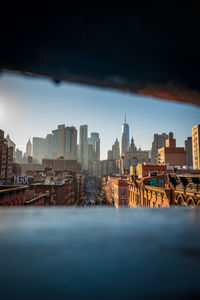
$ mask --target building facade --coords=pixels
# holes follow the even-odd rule
[[[200,124],[196,125],[192,128],[192,142],[193,158],[193,169],[195,170],[199,170],[200,168]]]
[[[128,188],[127,179],[119,176],[107,176],[109,177],[104,177],[102,180],[102,192],[103,196],[108,204],[110,205],[114,205],[117,208],[121,206],[127,206],[128,204]]]
[[[47,135],[45,139],[45,149],[44,158],[52,158],[52,152],[51,154],[52,146],[52,134],[47,134]]]
[[[185,139],[185,150],[187,154],[187,167],[190,168],[193,166],[193,161],[192,146],[192,137],[188,137],[186,141]]]
[[[57,159],[56,158],[62,157],[67,160],[76,160],[77,158],[77,132],[76,128],[72,126],[70,127],[65,127],[65,125],[58,125],[57,129],[52,131],[52,136],[47,136],[48,140],[47,144],[51,145],[51,158]]]
[[[82,125],[80,126],[79,139],[79,144],[80,162],[83,170],[86,171],[88,170],[88,125]]]
[[[183,147],[176,147],[176,139],[173,138],[173,134],[174,133],[170,132],[166,141],[166,146],[162,148],[158,149],[158,164],[169,164],[174,167],[180,166],[182,169],[182,167],[187,165],[187,156],[186,152]]]
[[[108,150],[107,159],[113,159],[117,160],[120,159],[120,151],[119,142],[117,138],[116,139],[115,143],[112,145],[112,150]]]
[[[133,137],[132,137],[130,146],[128,151],[125,152],[121,154],[120,158],[121,159],[117,161],[117,164],[121,174],[129,174],[130,170],[130,166],[136,166],[138,163],[149,162],[148,153],[149,152],[143,151],[140,148],[139,151],[135,145]]]
[[[81,165],[76,161],[78,160],[74,160],[56,159],[43,159],[42,162],[42,168],[43,170],[48,169],[50,169],[54,171],[65,171],[80,172],[81,170]]]
[[[166,133],[161,133],[163,134],[154,134],[154,139],[152,143],[151,154],[151,163],[156,164],[158,163],[157,154],[158,156],[158,149],[165,147],[165,141],[167,140],[168,136]]]
[[[31,157],[32,155],[32,145],[30,139],[30,137],[26,145],[26,157]]]
[[[92,137],[88,138],[88,144],[92,145],[94,153],[93,155],[93,159],[96,160],[100,160],[100,142],[99,133],[95,132],[91,132],[91,136]]]
[[[4,139],[4,131],[0,130],[0,180],[1,184],[10,183],[12,179],[13,175],[13,147],[9,147],[6,139]]]
[[[45,138],[37,137],[33,137],[33,158],[36,160],[40,163],[41,163],[43,158],[44,158],[45,154]]]

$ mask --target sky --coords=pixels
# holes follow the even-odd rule
[[[53,130],[60,124],[64,124],[67,126],[75,126],[79,131],[79,125],[88,124],[88,132],[99,132],[101,141],[101,159],[107,159],[107,152],[112,146],[116,138],[121,142],[121,126],[124,121],[125,112],[130,131],[130,138],[133,136],[135,143],[137,147],[141,146],[142,150],[150,150],[151,148],[154,133],[167,133],[172,131],[177,141],[177,146],[184,146],[184,140],[191,135],[191,130],[194,125],[200,123],[200,107],[187,104],[182,104],[151,97],[144,96],[112,90],[65,82],[56,85],[52,80],[39,77],[32,77],[7,73],[2,73],[0,77],[0,129],[4,130],[16,144],[19,149],[25,151],[26,144],[29,138],[38,137],[44,137]]]

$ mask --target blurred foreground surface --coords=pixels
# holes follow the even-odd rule
[[[125,208],[117,210],[113,208],[61,208],[0,209],[0,265],[1,299],[190,299],[200,299],[199,271],[200,267],[200,209],[182,208],[156,209],[131,209]]]

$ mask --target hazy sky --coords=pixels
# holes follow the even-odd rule
[[[126,111],[127,121],[130,127],[130,137],[133,135],[137,147],[141,146],[143,150],[147,150],[151,148],[154,133],[159,133],[173,131],[176,139],[178,146],[184,146],[184,140],[187,136],[191,136],[191,129],[195,124],[200,123],[200,108],[195,106],[182,104],[146,97],[110,90],[69,83],[54,84],[51,80],[4,73],[0,76],[0,128],[10,135],[11,139],[15,142],[18,148],[24,151],[26,143],[29,139],[35,136],[44,137],[54,129],[56,129],[58,124],[65,124],[68,126],[75,126],[78,130],[80,125],[87,124],[89,132],[99,132],[101,140],[101,159],[106,159],[108,151],[117,137],[121,142],[121,125],[124,120],[124,114]]]

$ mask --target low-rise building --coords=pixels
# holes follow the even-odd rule
[[[134,207],[132,208],[141,207],[168,207],[173,204],[170,188],[164,187],[153,186],[149,184],[148,180],[144,179],[146,180],[144,181],[133,177],[128,180],[128,203],[129,207]]]
[[[127,206],[128,204],[128,188],[127,179],[126,177],[118,176],[107,176],[109,177],[104,177],[102,181],[102,193],[107,202],[111,205],[115,205],[116,209],[117,208],[120,206]]]
[[[138,164],[135,168],[135,174],[131,174],[136,176],[141,179],[145,177],[150,177],[160,175],[164,175],[165,181],[167,178],[167,165],[159,165],[145,164],[141,163],[143,164]]]
[[[22,206],[24,205],[25,195],[25,191],[27,190],[28,186],[20,186],[6,185],[2,185],[4,186],[0,186],[0,206]]]
[[[37,172],[42,170],[42,165],[40,164],[30,163],[26,163],[24,164],[20,164],[21,172],[22,177],[23,175],[27,175],[30,171],[33,172]]]
[[[43,159],[42,162],[42,166],[43,170],[47,169],[51,169],[54,171],[70,171],[79,173],[81,170],[81,165],[76,161],[78,160],[66,160],[62,158],[57,158],[59,159]]]

